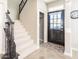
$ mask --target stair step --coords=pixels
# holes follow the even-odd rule
[[[25,37],[29,36],[27,32],[22,33],[24,32],[20,33],[14,33],[15,37],[16,37],[27,36]]]
[[[23,33],[29,33],[25,31],[27,30],[23,29],[25,28],[23,27],[20,28],[19,26],[18,28],[14,28],[14,32],[15,34],[20,33],[18,34]],[[18,30],[17,31],[17,29],[18,29]]]
[[[15,30],[14,34],[15,36],[24,35],[28,35],[30,33],[20,30],[22,31],[18,31],[16,32]]]
[[[16,37],[15,40],[17,42],[25,41],[31,39],[29,35],[26,39],[26,37]]]
[[[15,40],[19,40],[23,39],[21,40],[26,39],[31,39],[30,35],[26,35],[24,33],[21,37],[21,35],[17,36],[19,35],[15,36]]]
[[[15,29],[21,28],[25,28],[21,25],[14,25],[14,29],[17,28]]]
[[[34,52],[36,49],[37,51],[37,49],[36,45],[33,45],[27,49],[27,47],[25,51],[24,49],[25,52],[20,52],[20,54],[19,59],[23,59],[27,56]]]
[[[26,44],[21,45],[21,46],[16,44],[16,46],[19,46],[16,48],[18,53],[22,51],[26,51],[24,49],[28,48],[27,49],[32,45],[33,45],[33,41],[32,40],[29,42],[24,43]]]
[[[16,23],[14,24],[20,24],[22,23],[18,20],[13,21]]]
[[[33,40],[29,39],[27,40],[22,41],[18,42],[20,41],[16,42],[15,40],[16,44],[17,45],[19,46],[17,47],[22,46],[29,42],[30,43],[31,42],[32,44]]]

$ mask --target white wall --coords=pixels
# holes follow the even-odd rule
[[[37,0],[37,5],[39,6],[37,6],[39,10],[44,11],[46,12],[47,10],[47,6],[45,2],[43,1],[45,0]]]
[[[72,36],[71,31],[71,20],[70,16],[71,8],[71,1],[69,0],[70,1],[65,1],[65,54],[71,56],[72,56],[72,51],[71,50],[72,46],[71,48],[71,40],[72,42],[71,38],[71,34]]]
[[[0,16],[1,14],[0,19],[0,55],[2,52],[2,44],[3,34],[2,36],[3,30],[3,24],[2,26],[3,22],[2,19],[4,19],[3,16],[3,10],[2,12],[3,8],[2,9],[3,5],[3,4],[0,3]]]
[[[64,0],[59,0],[54,2],[48,3],[47,7],[48,5],[48,12],[59,10],[65,9],[64,8]]]
[[[16,20],[18,17],[19,8],[19,4],[21,0],[10,0],[6,1],[8,2],[8,9],[10,12],[10,17],[13,19],[11,20]]]
[[[72,27],[71,25],[72,37],[72,49],[74,49],[78,51],[78,19],[71,19],[71,23]],[[71,3],[72,1],[71,7],[71,11],[76,10],[78,10],[78,0],[72,0]]]
[[[74,10],[78,10],[78,3],[77,5],[78,0],[68,0],[70,1],[66,0],[65,3],[65,24],[66,30],[65,28],[66,33],[65,31],[66,38],[65,36],[66,40],[67,38],[66,43],[67,41],[66,45],[65,52],[68,56],[68,54],[72,56],[72,52],[73,50],[77,51],[78,49],[78,19],[71,19],[70,16],[70,12]]]
[[[5,41],[4,36],[5,38],[4,32],[4,28],[3,30],[4,26],[4,23],[6,19],[6,15],[5,15],[7,7],[7,0],[0,0],[0,54],[3,54],[5,52],[4,49],[5,46],[4,45]]]
[[[40,39],[40,34],[39,36],[40,32],[40,29],[39,31],[40,27],[39,25],[40,21],[40,19],[39,16],[40,18],[39,12],[40,12],[44,13],[44,42],[47,42],[47,36],[48,38],[47,33],[47,4],[43,1],[45,0],[37,0],[37,28],[38,40],[38,44],[40,40],[39,37]]]

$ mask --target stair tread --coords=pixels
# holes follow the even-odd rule
[[[16,48],[18,53],[21,53],[27,49],[31,48],[32,47],[34,43],[32,42],[28,44],[26,44],[24,45],[17,48]]]
[[[18,37],[18,38],[15,38],[15,40],[16,42],[27,41],[27,40],[34,40],[30,38],[30,36],[28,37],[27,36],[25,37],[24,35],[23,37]],[[27,37],[27,38],[26,37]]]
[[[21,32],[23,31],[19,32],[14,32],[15,37],[16,36],[23,35],[30,35],[26,32]]]
[[[29,35],[26,39],[26,37],[20,37],[22,38],[18,37],[17,39],[15,36],[15,41],[17,42],[26,41],[30,39],[31,39]]]
[[[23,59],[24,58],[28,55],[35,51],[37,48],[34,44],[31,48],[25,50],[25,52],[21,52],[19,58],[19,59]],[[29,51],[29,52],[28,53],[28,51]]]
[[[15,41],[17,45],[21,45],[25,43],[33,41],[32,39],[27,39],[29,40],[17,41],[15,39]]]

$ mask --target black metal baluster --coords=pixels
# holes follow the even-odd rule
[[[28,0],[22,0],[20,4],[19,5],[19,14],[20,14],[24,7],[27,1]]]

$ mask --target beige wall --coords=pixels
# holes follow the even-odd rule
[[[22,23],[26,29],[26,30],[29,34],[30,36],[31,34],[32,40],[33,38],[36,43],[37,39],[36,41],[37,37],[37,0],[28,0],[20,15],[20,19]]]
[[[8,7],[7,9],[10,11],[10,16],[12,20],[14,20],[18,19],[19,6],[19,3],[22,1],[20,0],[7,0],[8,5],[7,3]]]

